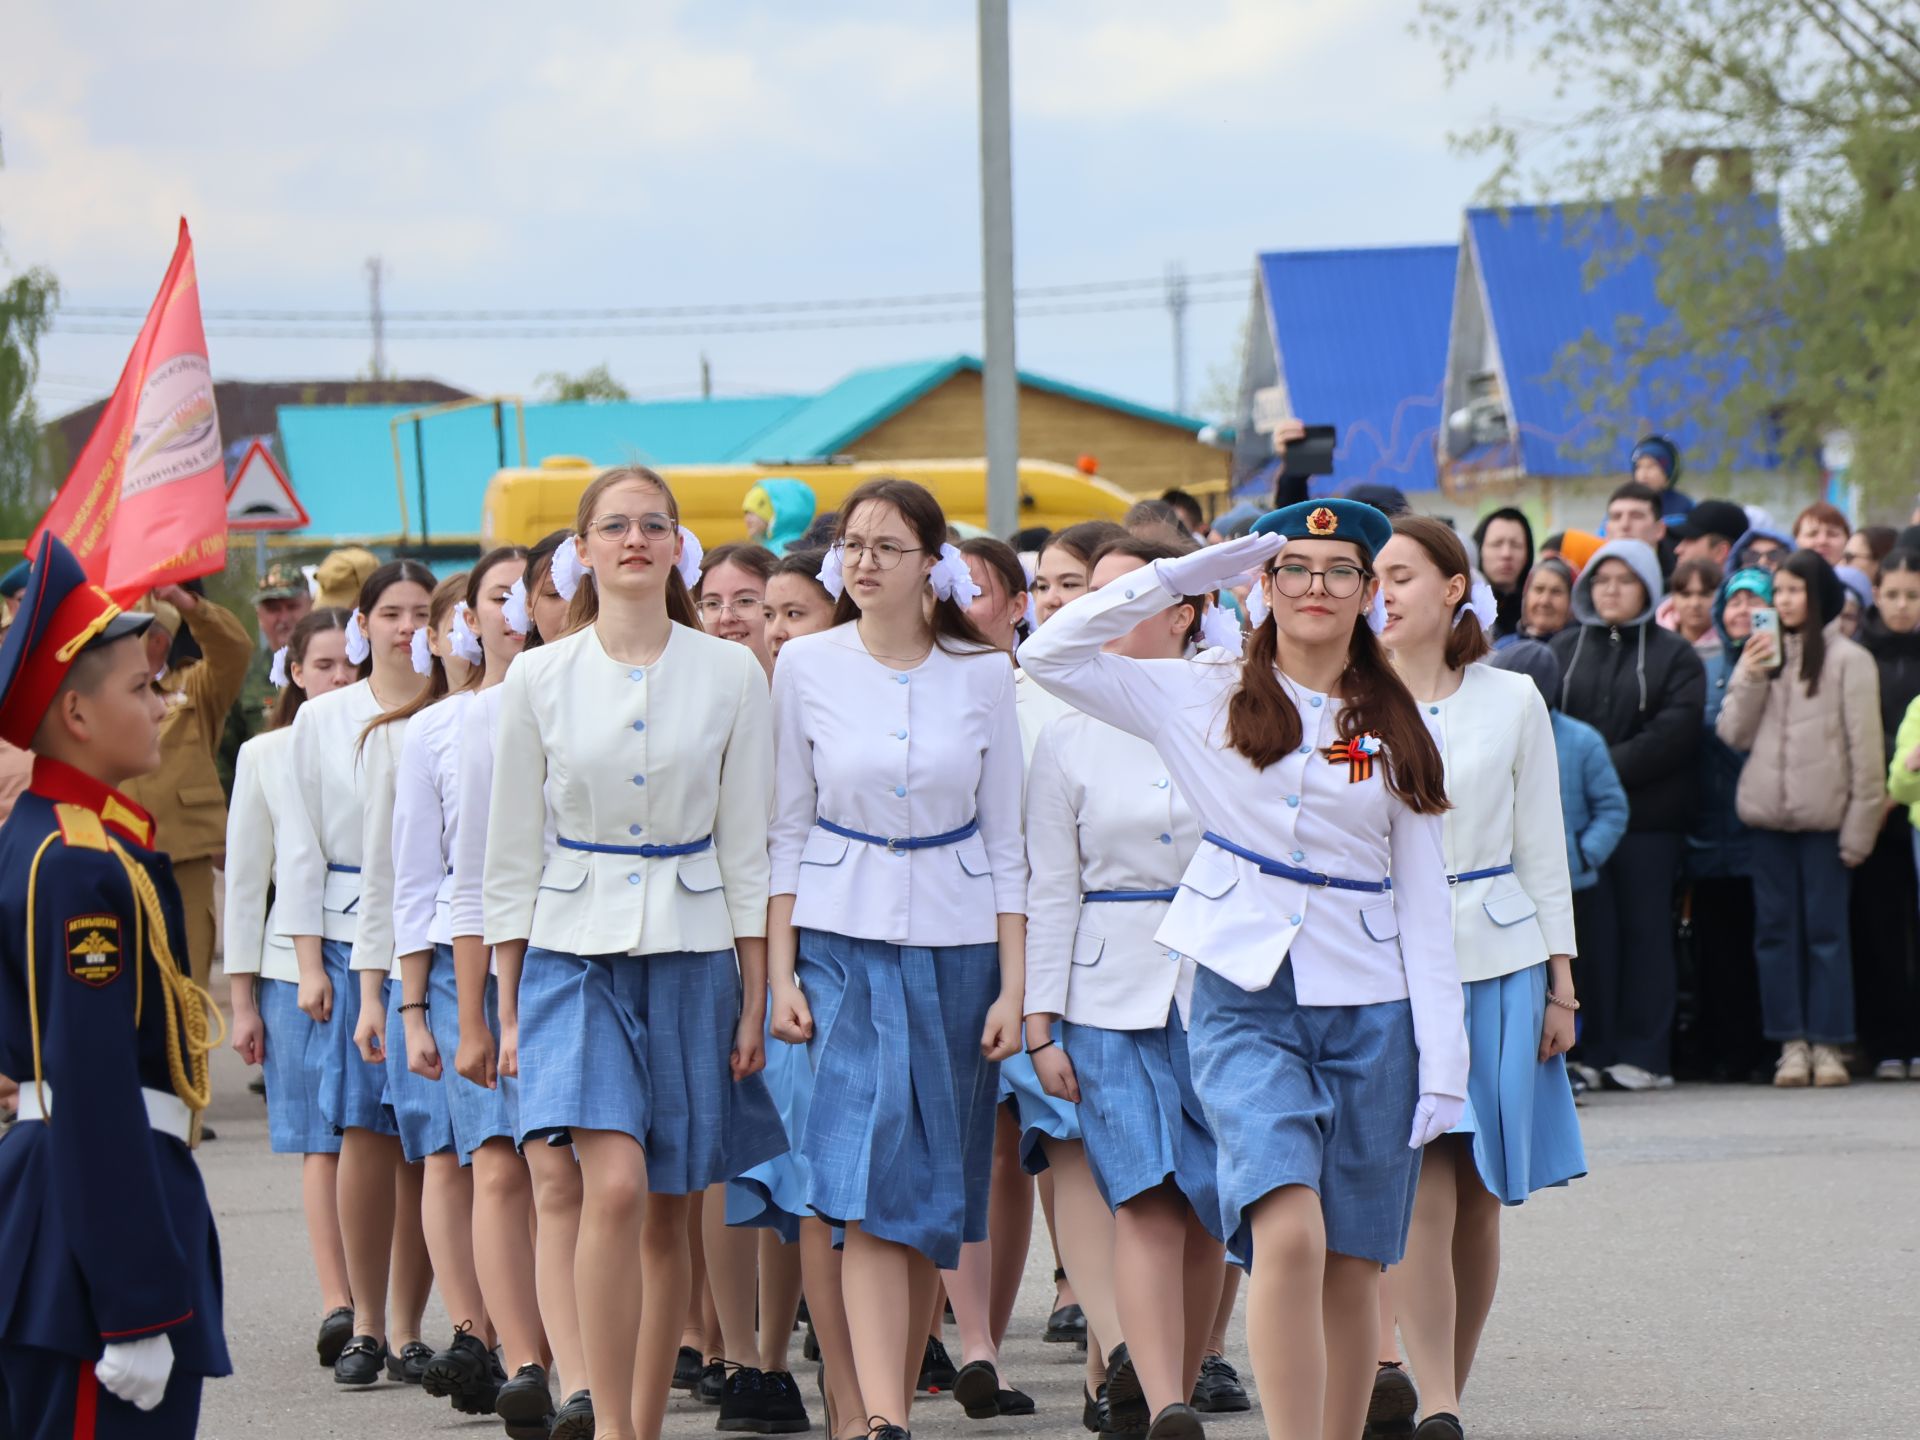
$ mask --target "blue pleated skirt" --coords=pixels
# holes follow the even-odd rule
[[[737,963],[731,950],[583,957],[529,947],[520,980],[519,1121],[521,1141],[563,1130],[614,1130],[633,1136],[646,1154],[648,1188],[655,1193],[690,1194],[736,1176],[782,1152],[787,1146],[778,1113],[762,1075],[734,1083],[729,1063],[742,1000]]]
[[[1265,1196],[1286,1185],[1305,1185],[1319,1195],[1329,1251],[1390,1265],[1402,1259],[1413,1207],[1421,1154],[1407,1145],[1418,1097],[1418,1062],[1409,1001],[1321,1007],[1298,1005],[1291,966],[1283,963],[1268,988],[1249,993],[1203,967],[1198,970],[1188,1022],[1193,1084],[1217,1144],[1222,1229],[1230,1255],[1250,1269],[1256,1261],[1249,1211]]]
[[[451,946],[441,945],[435,947],[430,969],[428,1018],[442,1062],[444,1090],[456,1148],[462,1165],[470,1165],[473,1153],[485,1142],[499,1137],[517,1142],[517,1078],[498,1075],[496,1088],[490,1089],[463,1078],[454,1068],[460,1036],[457,984]],[[497,1046],[499,1030],[496,980],[487,976],[484,1000],[484,1014]]]
[[[1218,1151],[1192,1083],[1187,1034],[1175,1011],[1161,1029],[1128,1031],[1064,1024],[1062,1044],[1072,1062],[1081,1091],[1080,1112],[1087,1160],[1102,1197],[1111,1210],[1171,1180],[1206,1228],[1218,1238],[1223,1238],[1218,1179]]]
[[[811,1106],[814,1078],[806,1046],[789,1044],[767,1032],[765,1079],[778,1112],[789,1147],[787,1152],[757,1165],[726,1184],[726,1224],[775,1230],[784,1244],[798,1241],[800,1219],[813,1215],[807,1204],[808,1171],[801,1147]]]
[[[1000,1101],[1013,1107],[1020,1129],[1020,1158],[1023,1170],[1036,1175],[1049,1167],[1043,1140],[1078,1141],[1082,1139],[1082,1122],[1077,1105],[1045,1093],[1033,1065],[1023,1046],[1022,1052],[1000,1063]],[[1060,1038],[1057,1025],[1054,1038]]]
[[[810,1005],[815,1027],[809,1051],[815,1073],[812,1103],[801,1148],[808,1168],[808,1200],[811,1211],[834,1224],[858,1223],[867,1235],[915,1248],[943,1269],[957,1266],[962,1243],[985,1240],[999,1069],[980,1050],[985,1020],[1000,987],[998,947],[992,943],[938,948],[908,947],[803,928],[800,933],[797,973]]]
[[[321,1055],[312,1043],[316,1025],[298,1006],[298,983],[258,977],[254,989],[265,1036],[263,1062],[271,1151],[282,1154],[338,1154],[341,1138],[323,1119],[319,1105]]]
[[[408,1164],[418,1163],[429,1156],[454,1152],[455,1144],[445,1082],[420,1076],[409,1069],[404,1019],[399,1010],[404,995],[399,979],[390,979],[386,988],[387,1024],[386,1040],[387,1102],[400,1136],[404,1158]],[[451,1054],[443,1056],[443,1075],[451,1071]],[[430,992],[429,1021],[437,1000]]]
[[[350,970],[351,948],[345,941],[324,940],[323,961],[333,992],[331,1019],[324,1025],[315,1025],[309,1044],[316,1058],[308,1063],[319,1079],[319,1107],[323,1121],[338,1134],[353,1128],[385,1135],[398,1135],[393,1115],[386,1103],[387,1068],[364,1062],[353,1040],[361,1009],[359,974]]]
[[[1547,1004],[1548,971],[1545,962],[1505,976],[1464,984],[1470,1055],[1467,1104],[1454,1133],[1470,1135],[1475,1166],[1485,1187],[1505,1204],[1520,1204],[1535,1190],[1563,1185],[1588,1173],[1582,1137],[1562,1055],[1541,1064],[1537,1057]]]

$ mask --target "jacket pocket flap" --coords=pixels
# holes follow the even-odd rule
[[[977,877],[990,875],[991,869],[983,841],[976,834],[959,843],[955,848],[956,857],[961,867],[968,875]]]
[[[1374,940],[1383,942],[1396,938],[1399,932],[1397,914],[1394,904],[1390,900],[1364,909],[1359,914],[1367,935]]]
[[[224,807],[226,803],[226,793],[218,783],[180,786],[177,792],[179,803],[185,808],[214,807]]]
[[[586,862],[571,855],[557,854],[548,859],[539,883],[541,889],[563,892],[577,891],[584,884],[588,871]]]
[[[851,843],[847,837],[837,835],[816,827],[809,833],[801,855],[801,863],[828,866],[839,864],[844,858]]]
[[[1181,879],[1181,887],[1192,890],[1208,899],[1220,899],[1235,887],[1239,878],[1233,856],[1212,846],[1203,846],[1188,866]]]
[[[716,854],[710,849],[691,855],[680,857],[677,870],[679,883],[690,892],[703,893],[719,889],[722,883],[722,877]]]
[[[361,895],[361,876],[357,873],[330,870],[326,875],[323,887],[323,910],[343,914],[355,912]]]
[[[1073,965],[1090,966],[1097,964],[1101,957],[1104,947],[1104,937],[1084,930],[1078,930],[1075,934],[1071,958]]]
[[[1483,902],[1483,910],[1496,926],[1508,927],[1534,916],[1537,912],[1535,904],[1524,890],[1516,889],[1504,894],[1490,897]]]

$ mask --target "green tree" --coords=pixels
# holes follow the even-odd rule
[[[58,285],[51,273],[35,267],[0,281],[0,535],[25,536],[44,509],[40,478],[46,460],[33,392],[38,369],[38,344],[47,329],[58,300]],[[0,265],[4,265],[4,251],[0,251]]]
[[[1493,162],[1485,196],[1499,203],[1529,194],[1567,196],[1590,207],[1588,238],[1602,237],[1588,274],[1651,257],[1668,319],[1626,315],[1612,336],[1584,335],[1561,355],[1561,371],[1583,383],[1596,414],[1620,414],[1619,398],[1638,385],[1673,413],[1653,420],[1675,423],[1697,405],[1703,382],[1725,392],[1713,415],[1696,417],[1731,439],[1771,431],[1790,464],[1809,469],[1823,435],[1843,429],[1856,443],[1853,475],[1880,509],[1907,511],[1920,463],[1920,207],[1920,14],[1912,0],[1421,0],[1416,28],[1435,43],[1449,79],[1455,83],[1519,56],[1552,81],[1557,116],[1524,120],[1497,112],[1454,143]],[[1695,474],[1732,468],[1732,443],[1688,461]],[[1770,206],[1744,200],[1751,188],[1777,207],[1784,254],[1771,241]],[[1595,448],[1619,454],[1623,431],[1595,436]]]
[[[542,387],[545,397],[555,402],[626,400],[630,398],[628,390],[611,375],[609,368],[604,362],[575,376],[559,372],[547,372],[537,377],[536,384]]]

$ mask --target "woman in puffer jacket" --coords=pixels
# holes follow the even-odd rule
[[[1834,624],[1845,602],[1840,582],[1825,559],[1803,550],[1784,561],[1773,581],[1783,650],[1764,632],[1747,640],[1715,726],[1725,744],[1750,752],[1736,791],[1738,814],[1750,825],[1758,965],[1766,1036],[1783,1046],[1773,1083],[1783,1087],[1846,1085],[1850,1077],[1838,1051],[1855,1037],[1848,911],[1851,871],[1873,850],[1885,805],[1884,747],[1876,665],[1866,650],[1839,635]]]

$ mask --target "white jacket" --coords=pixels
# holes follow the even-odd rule
[[[1026,1013],[1061,1015],[1073,1023],[1122,1030],[1162,1028],[1176,999],[1184,1019],[1193,984],[1193,962],[1154,938],[1170,901],[1082,901],[1086,892],[1174,890],[1200,843],[1200,828],[1150,742],[1070,709],[1042,730],[1029,764],[1026,799],[1026,827],[1029,863]]]
[[[1459,882],[1452,890],[1454,948],[1463,982],[1497,978],[1544,962],[1550,954],[1575,954],[1572,898],[1560,796],[1557,753],[1550,716],[1536,686],[1528,677],[1477,663],[1466,668],[1459,688],[1448,699],[1419,705],[1422,715],[1443,755],[1450,805],[1443,822],[1447,873],[1457,876],[1512,863],[1513,874]]]
[[[365,725],[382,712],[368,681],[363,680],[303,703],[292,726],[293,774],[288,823],[280,833],[286,848],[277,871],[279,933],[290,937],[308,935],[352,944],[356,939],[361,908],[364,811],[362,796],[364,768],[358,742]]]
[[[474,705],[474,695],[462,692],[443,699],[411,720],[401,747],[396,775],[391,830],[394,949],[397,957],[420,954],[452,940],[451,913],[453,850],[461,819],[458,798],[458,749],[464,715]]]
[[[267,979],[298,982],[298,965],[292,945],[279,930],[280,897],[286,884],[276,871],[282,850],[275,831],[286,823],[293,781],[291,771],[293,733],[291,727],[265,732],[242,745],[236,759],[233,793],[228,806],[223,930],[225,971],[229,974],[256,973]],[[270,884],[276,892],[271,908],[267,897]]]
[[[1023,645],[1020,658],[1029,675],[1081,710],[1152,741],[1203,828],[1280,863],[1349,880],[1394,882],[1390,893],[1368,893],[1311,885],[1270,874],[1227,850],[1202,842],[1156,938],[1246,991],[1266,988],[1282,963],[1291,962],[1299,1004],[1347,1007],[1409,998],[1418,1051],[1421,1092],[1464,1098],[1467,1070],[1462,991],[1453,950],[1440,817],[1413,813],[1385,787],[1380,763],[1360,782],[1355,767],[1330,761],[1324,751],[1337,743],[1338,700],[1285,682],[1298,708],[1304,742],[1297,752],[1260,771],[1227,744],[1226,705],[1239,680],[1240,665],[1216,650],[1195,659],[1140,661],[1101,652],[1104,644],[1177,600],[1147,567],[1065,606]]]
[[[454,873],[448,918],[450,935],[462,937],[484,935],[484,877],[494,760],[494,746],[502,687],[497,685],[478,693],[461,714],[458,738],[456,804],[466,823],[459,827],[453,837],[450,862]],[[543,844],[542,861],[551,847]]]
[[[765,676],[749,648],[675,624],[661,657],[648,668],[629,667],[608,656],[592,626],[521,655],[500,688],[484,878],[484,934],[489,945],[526,938],[534,946],[580,956],[731,950],[736,938],[764,936],[768,893],[767,828],[773,785],[771,709]],[[654,858],[571,849],[567,841],[622,847],[686,844],[710,836],[712,845],[692,855]],[[542,863],[547,807],[552,806],[556,845]]]
[[[385,723],[368,735],[362,748],[361,796],[363,805],[362,884],[359,927],[350,964],[351,970],[379,970],[399,974],[393,908],[395,885],[392,840],[399,757],[409,730],[422,716]]]

